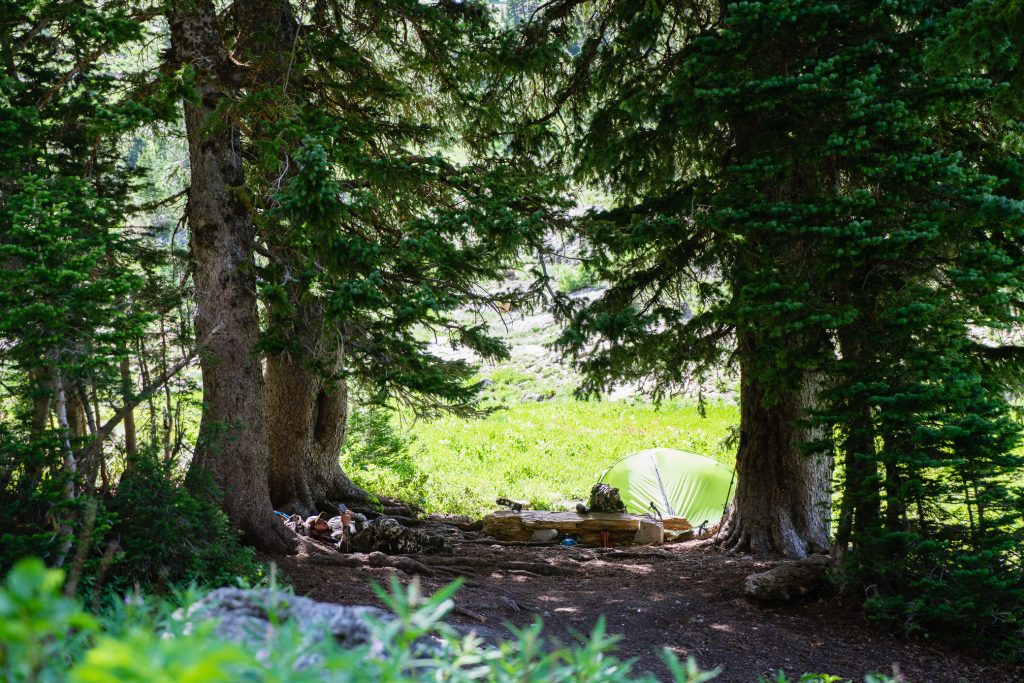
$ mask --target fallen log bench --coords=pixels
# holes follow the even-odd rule
[[[503,511],[494,512],[483,519],[481,533],[499,540],[514,541],[531,541],[535,532],[550,529],[557,531],[559,537],[570,536],[583,543],[599,545],[601,541],[601,532],[608,531],[610,543],[614,545],[633,544],[640,522],[651,518],[624,513],[597,513],[581,514],[575,511],[557,512],[528,510],[519,512]],[[665,532],[684,532],[693,530],[691,524],[683,517],[665,517],[663,521]]]

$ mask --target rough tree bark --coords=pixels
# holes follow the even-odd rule
[[[802,391],[770,397],[744,358],[745,342],[740,344],[741,392],[740,440],[736,463],[737,483],[735,499],[722,523],[719,545],[735,552],[748,552],[761,556],[781,555],[785,557],[802,558],[812,553],[827,552],[829,545],[829,523],[831,462],[824,454],[807,455],[798,445],[811,440],[815,437],[801,426],[805,407],[813,404],[818,383],[808,377]]]
[[[77,462],[72,445],[72,434],[69,420],[67,399],[69,394],[65,380],[58,369],[54,368],[51,374],[54,379],[55,392],[54,399],[54,409],[59,430],[63,458],[64,476],[66,477],[64,494],[65,500],[69,503],[73,502],[76,497],[76,490],[75,483],[78,475]],[[69,511],[57,522],[58,530],[63,539],[53,566],[62,567],[73,543],[73,529]]]
[[[272,355],[267,360],[266,377],[269,444],[269,483],[272,502],[279,510],[303,514],[334,509],[338,503],[365,503],[367,493],[352,483],[339,466],[339,456],[345,433],[348,412],[346,383],[340,376],[343,368],[344,341],[336,326],[325,320],[322,304],[303,291],[299,283],[293,281],[285,284],[293,310],[287,321],[278,322],[288,328],[276,332],[289,337],[299,351]],[[254,0],[234,7],[239,36],[244,36],[238,47],[239,58],[249,66],[250,78],[246,85],[251,89],[286,88],[299,26],[289,0]],[[295,264],[293,270],[301,271],[303,267],[295,253],[285,245],[275,244],[274,235],[267,235],[268,249],[271,258],[280,263]],[[285,179],[290,174],[286,171],[275,175]]]
[[[123,422],[124,426],[126,468],[130,467],[137,459],[138,454],[136,428],[134,416],[134,410],[129,410],[126,414]],[[134,388],[134,383],[131,376],[129,355],[125,355],[119,362],[120,384],[122,402],[127,403],[133,398]]]
[[[876,459],[875,434],[870,407],[865,404],[860,406],[849,427],[849,432],[841,446],[844,453],[844,473],[843,494],[839,509],[839,516],[832,555],[837,564],[842,561],[852,538],[878,522],[881,514],[881,498],[878,491],[879,480]],[[861,355],[861,340],[844,329],[839,335],[840,352],[846,361],[858,364],[863,362]]]
[[[347,419],[347,389],[344,379],[335,379],[343,368],[343,342],[335,335],[330,335],[321,343],[308,337],[313,331],[308,322],[297,326],[295,333],[304,335],[312,345],[311,356],[326,361],[321,368],[313,367],[308,361],[285,354],[269,357],[267,364],[268,425],[270,432],[270,455],[269,478],[272,501],[281,511],[308,514],[333,509],[340,501],[349,505],[365,503],[368,495],[345,475],[339,463],[339,452],[344,439]]]
[[[260,359],[256,352],[259,330],[253,258],[255,231],[245,200],[242,152],[238,130],[223,120],[216,107],[235,94],[237,67],[227,53],[218,28],[215,7],[210,0],[168,4],[173,54],[176,63],[193,67],[198,100],[185,102],[184,111],[191,166],[188,213],[197,307],[195,326],[198,337],[210,339],[201,356],[204,401],[199,440],[186,482],[199,489],[208,475],[217,486],[220,505],[248,542],[266,550],[281,552],[293,550],[297,537],[274,518],[267,481],[268,449],[264,381]]]
[[[812,553],[827,552],[830,546],[831,480],[831,457],[823,454],[808,455],[799,444],[819,440],[821,435],[809,433],[803,424],[808,409],[817,403],[821,377],[809,372],[789,387],[765,386],[760,371],[765,362],[759,331],[739,331],[736,348],[740,367],[740,438],[736,466],[737,484],[735,497],[723,521],[717,544],[729,550],[764,556],[780,556],[801,559]],[[813,245],[800,239],[780,240],[771,233],[751,229],[730,284],[734,292],[742,293],[749,277],[774,270],[798,272],[812,255]],[[799,158],[791,158],[784,176],[766,179],[755,189],[764,201],[798,204],[818,195],[822,188],[834,186],[833,170],[820,164],[803,164]],[[764,132],[772,130],[762,111],[754,110],[740,115],[733,125],[735,145],[727,151],[726,168],[742,168],[755,159],[781,159],[785,143]],[[784,73],[794,59],[791,37],[783,35],[781,44],[767,47],[763,58],[773,72]],[[803,340],[794,340],[790,355],[798,355],[797,348]],[[742,171],[737,181],[745,182]]]

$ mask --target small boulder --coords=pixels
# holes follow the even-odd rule
[[[638,529],[634,538],[634,543],[640,545],[661,545],[664,541],[664,528],[662,523],[656,520],[644,519],[640,519]]]
[[[436,552],[446,546],[443,538],[418,531],[402,525],[394,518],[383,516],[372,521],[352,537],[351,544],[352,549],[359,552],[370,553],[377,551],[391,555],[396,554],[416,554]]]
[[[830,567],[831,561],[829,555],[811,555],[804,559],[785,563],[764,572],[751,574],[746,577],[745,592],[747,596],[765,602],[789,602],[818,592],[827,585],[827,573]]]
[[[191,631],[192,625],[211,620],[216,620],[215,635],[256,649],[258,658],[265,661],[270,655],[268,648],[273,642],[272,634],[277,626],[295,625],[307,644],[318,642],[328,635],[341,647],[350,648],[368,644],[379,652],[379,644],[375,643],[366,619],[371,618],[381,621],[394,619],[390,614],[378,608],[369,606],[352,606],[322,603],[307,598],[265,589],[220,588],[213,591],[184,610],[179,610],[174,616],[186,622],[186,632]],[[320,661],[319,654],[301,656],[294,666],[298,669],[314,666]]]

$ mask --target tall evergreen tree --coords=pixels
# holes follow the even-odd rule
[[[1011,310],[974,316],[969,309],[995,301],[994,291],[962,290],[949,254],[967,258],[996,230],[1001,254],[971,268],[994,289],[1015,287],[1016,205],[993,197],[1018,176],[1012,151],[1000,143],[1008,121],[985,114],[985,129],[966,126],[984,113],[989,91],[970,69],[950,78],[926,77],[928,46],[944,39],[957,12],[923,2],[884,6],[790,1],[723,4],[722,8],[675,2],[642,11],[629,2],[552,3],[524,33],[525,44],[536,49],[545,44],[544,24],[583,27],[581,54],[566,65],[561,85],[548,99],[556,107],[538,120],[567,115],[578,133],[571,166],[581,180],[600,181],[614,197],[612,209],[592,212],[581,224],[594,249],[590,257],[612,286],[605,297],[575,313],[561,343],[580,358],[591,391],[621,379],[643,380],[663,394],[705,377],[726,360],[741,370],[741,410],[737,500],[721,534],[726,548],[798,555],[828,547],[826,455],[830,425],[809,418],[837,377],[835,361],[866,347],[882,352],[866,329],[889,295],[864,289],[865,282],[844,270],[863,252],[831,248],[836,234],[858,233],[906,270],[885,280],[896,291],[970,301],[965,309],[944,305],[943,313],[975,326],[1005,325]],[[878,414],[864,405],[841,422],[870,462],[875,444],[857,425],[871,425]],[[956,337],[939,335],[903,352],[933,354],[969,348]],[[912,261],[902,249],[919,250],[918,240],[934,233],[933,252]],[[869,231],[861,222],[875,203],[890,209]],[[895,368],[906,362],[897,348],[884,349]],[[933,179],[911,193],[911,177]],[[972,162],[996,177],[970,175]],[[991,428],[998,432],[1006,426],[994,418]],[[947,396],[947,408],[964,409]],[[896,178],[908,189],[890,187]]]
[[[1006,117],[1005,77],[1013,72],[977,63],[942,72],[929,67],[929,47],[952,39],[962,15],[941,6],[910,4],[895,11],[870,6],[829,19],[829,33],[845,36],[831,63],[832,81],[847,84],[834,90],[847,103],[821,148],[833,150],[844,183],[829,209],[835,229],[820,232],[820,250],[827,264],[820,287],[831,299],[814,302],[834,327],[841,361],[833,366],[822,423],[839,425],[838,449],[845,477],[835,549],[854,585],[873,587],[869,604],[875,614],[961,638],[966,631],[1018,640],[1024,584],[1020,579],[1020,495],[1012,483],[1024,466],[1016,451],[1020,432],[1005,398],[1019,380],[1021,349],[1004,341],[1018,324],[1024,269],[1024,215],[1020,121]]]
[[[68,554],[79,492],[91,492],[102,465],[102,431],[96,406],[98,394],[117,384],[118,358],[125,355],[129,341],[140,335],[150,315],[127,305],[127,294],[140,285],[140,276],[125,264],[133,259],[134,245],[122,231],[136,174],[122,159],[119,143],[124,134],[168,113],[158,98],[129,98],[131,79],[116,73],[109,55],[144,39],[143,23],[125,7],[83,2],[52,3],[8,2],[0,26],[0,273],[0,348],[0,374],[30,401],[18,409],[22,419],[4,424],[8,432],[0,443],[0,489],[6,517],[40,532],[20,538],[59,564]],[[59,483],[65,502],[53,506],[52,488]],[[59,534],[44,533],[44,519],[55,520]]]
[[[762,156],[779,146],[774,132],[796,125],[792,110],[761,92],[780,74],[799,66],[803,38],[798,32],[777,32],[768,27],[751,36],[726,29],[734,5],[610,2],[585,4],[549,3],[523,29],[523,51],[547,66],[553,41],[580,42],[577,57],[561,56],[562,73],[541,103],[523,144],[550,144],[551,140],[536,132],[536,123],[555,124],[570,131],[573,143],[563,158],[579,182],[597,184],[611,195],[611,208],[592,211],[580,221],[580,230],[591,250],[586,258],[612,286],[601,299],[572,313],[559,345],[576,357],[585,376],[584,391],[597,392],[620,380],[638,381],[660,397],[685,388],[701,388],[725,365],[739,371],[741,408],[736,497],[720,539],[732,550],[799,557],[828,548],[829,464],[825,455],[808,456],[798,444],[815,440],[813,430],[801,420],[808,405],[813,405],[820,376],[805,363],[779,364],[824,341],[813,329],[785,336],[765,323],[765,309],[785,308],[790,286],[801,288],[800,269],[810,256],[807,235],[787,240],[770,228],[758,230],[756,214],[787,202],[799,202],[827,180],[827,169],[804,164],[787,150],[772,172],[764,172]],[[776,284],[762,281],[765,272],[779,274]]]
[[[689,4],[640,15],[626,11],[628,3],[603,3],[582,25],[593,31],[554,102],[577,103],[579,175],[603,181],[615,196],[612,209],[592,212],[581,224],[594,247],[592,259],[612,285],[606,297],[576,312],[561,343],[581,357],[592,389],[621,378],[648,379],[665,392],[705,373],[730,352],[742,374],[738,499],[723,531],[726,547],[797,555],[828,545],[824,512],[807,493],[821,490],[820,469],[808,479],[805,452],[838,454],[842,487],[837,546],[852,581],[874,587],[873,608],[912,624],[1014,633],[1021,605],[1019,496],[1011,486],[1021,467],[1005,392],[1020,349],[981,341],[1017,325],[1023,264],[1020,123],[992,109],[1006,85],[991,80],[1001,72],[973,63],[943,74],[928,63],[929,48],[949,40],[962,14],[938,3],[825,3],[803,0],[727,3],[718,17],[703,17]]]
[[[190,173],[188,217],[197,309],[195,324],[196,334],[206,344],[201,362],[204,400],[200,434],[190,472],[191,486],[205,485],[208,476],[220,489],[220,506],[248,540],[269,550],[288,551],[295,540],[274,518],[266,475],[268,458],[265,393],[262,366],[256,351],[260,330],[257,306],[254,246],[255,234],[251,210],[245,196],[245,181],[240,132],[235,122],[222,120],[239,95],[238,65],[225,43],[216,9],[209,0],[197,0],[168,5],[173,64],[184,70],[196,93],[184,103],[184,117],[189,145]]]
[[[199,95],[185,105],[193,163],[189,205],[199,314],[210,319],[196,328],[200,339],[214,331],[218,321],[230,327],[210,349],[203,368],[206,397],[202,447],[193,463],[194,476],[209,472],[223,492],[224,507],[254,541],[271,548],[281,543],[268,520],[272,503],[304,511],[354,494],[336,463],[344,430],[344,380],[359,376],[380,399],[405,399],[424,410],[472,411],[475,387],[466,383],[473,371],[467,363],[442,360],[429,352],[421,330],[441,331],[487,358],[504,354],[502,345],[484,334],[482,325],[458,322],[456,308],[522,300],[524,293],[487,293],[479,283],[500,278],[524,244],[542,234],[549,192],[528,158],[513,162],[503,155],[494,124],[504,118],[499,106],[483,106],[475,94],[485,82],[485,51],[495,29],[483,5],[469,2],[431,5],[407,0],[387,3],[314,3],[303,11],[287,2],[239,4],[229,13],[237,32],[220,26],[212,4],[192,3],[170,9],[174,60],[193,73]],[[266,304],[267,324],[261,338],[257,326],[257,300]],[[269,354],[267,387],[258,368],[260,353]],[[224,241],[201,236],[214,228]],[[244,321],[229,316],[244,309]]]

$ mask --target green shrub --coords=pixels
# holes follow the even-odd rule
[[[558,291],[569,294],[588,288],[598,286],[601,282],[597,272],[585,264],[576,264],[572,265],[555,265],[553,274],[556,280]]]
[[[59,595],[63,572],[46,569],[40,560],[26,560],[15,566],[0,592],[0,675],[8,683],[101,683],[106,681],[176,683],[180,681],[224,682],[241,680],[270,683],[323,681],[414,683],[430,681],[520,681],[524,683],[557,680],[596,683],[655,680],[632,672],[631,663],[619,661],[609,653],[616,639],[607,637],[601,624],[577,647],[550,650],[542,641],[540,622],[516,632],[516,638],[496,648],[487,648],[473,635],[461,637],[441,621],[453,607],[451,596],[459,586],[455,583],[429,598],[421,597],[415,584],[405,590],[394,580],[391,593],[377,592],[398,619],[370,624],[378,644],[345,650],[337,648],[330,639],[311,645],[289,627],[276,628],[268,648],[273,655],[260,663],[253,650],[214,637],[207,623],[186,634],[181,623],[171,619],[160,628],[139,623],[122,628],[102,628],[99,621],[85,613],[77,602]],[[667,654],[676,681],[694,683],[710,679],[691,662],[685,665]],[[427,656],[412,645],[430,634],[438,636],[442,647],[435,656]],[[296,671],[293,666],[300,656],[307,658],[312,654],[321,654],[322,662],[309,669]]]
[[[60,589],[64,582],[63,571],[47,570],[40,559],[31,558],[20,561],[9,574],[0,593],[0,679],[8,683],[63,681],[65,672],[85,647],[85,639],[99,628],[97,620],[83,611],[76,602],[60,597]]]
[[[395,466],[406,460],[411,446],[414,440],[411,436],[395,427],[392,421],[393,412],[381,406],[371,405],[363,406],[357,405],[351,410],[348,420],[345,440],[342,451],[345,459],[349,466],[358,469],[364,469],[370,466]]]
[[[427,475],[417,465],[412,450],[415,440],[413,436],[395,425],[393,412],[383,407],[374,405],[360,406],[356,405],[350,413],[345,440],[341,455],[341,463],[347,474],[358,484],[367,490],[396,497],[408,501],[423,501]]]
[[[55,532],[56,518],[76,513],[65,500],[65,479],[59,466],[59,445],[51,433],[33,440],[27,434],[0,423],[0,516],[5,522],[0,534],[0,572],[7,572],[19,558],[33,555],[51,558],[59,553],[63,537]]]
[[[849,554],[839,578],[848,586],[860,587],[869,581],[865,609],[869,619],[897,626],[911,634],[922,634],[935,641],[949,643],[960,649],[1011,661],[1024,661],[1024,582],[1017,571],[1007,570],[1006,548],[977,548],[956,538],[963,531],[955,526],[947,531],[936,525],[935,540],[923,540],[912,533],[888,534],[872,530],[878,535]]]
[[[170,467],[154,457],[143,457],[123,478],[108,506],[116,521],[110,533],[119,540],[122,551],[116,559],[113,569],[114,588],[125,588],[137,583],[160,590],[195,582],[201,585],[217,586],[235,582],[236,577],[257,582],[263,575],[266,568],[254,562],[252,549],[241,546],[238,534],[220,509],[210,501],[213,496],[194,496],[175,479]]]

